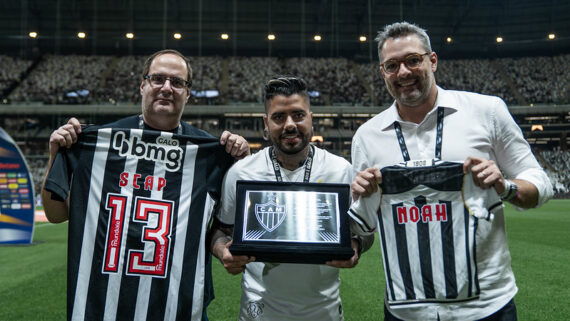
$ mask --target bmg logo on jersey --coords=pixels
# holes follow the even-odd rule
[[[142,159],[161,162],[165,164],[166,170],[173,172],[180,170],[183,154],[183,150],[180,146],[179,141],[171,137],[160,136],[156,139],[156,143],[145,142],[140,137],[134,136],[127,138],[125,132],[121,131],[117,131],[114,136],[112,142],[112,148],[118,151],[120,156],[123,157],[131,156]]]

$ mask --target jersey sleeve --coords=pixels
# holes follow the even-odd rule
[[[350,206],[348,213],[352,219],[351,224],[351,231],[355,234],[364,236],[372,234],[375,232],[377,225],[377,212],[380,206],[380,190],[367,197],[361,197]]]
[[[221,198],[221,193],[224,175],[232,165],[234,161],[230,154],[227,153],[224,146],[219,145],[215,151],[215,156],[213,160],[209,165],[211,168],[208,169],[208,184],[209,188],[208,193],[218,202]]]
[[[221,205],[218,209],[216,216],[217,220],[223,224],[227,226],[233,226],[235,221],[236,197],[236,185],[237,177],[236,172],[236,167],[234,166],[227,172],[225,176],[222,184]]]
[[[62,201],[66,200],[71,187],[71,180],[73,169],[76,163],[74,155],[71,151],[60,149],[55,158],[45,183],[45,189],[51,192],[53,200]]]

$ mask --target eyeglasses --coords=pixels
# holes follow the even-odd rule
[[[192,84],[191,81],[187,81],[178,77],[169,77],[159,74],[149,74],[151,75],[147,75],[143,78],[146,80],[148,79],[153,87],[163,87],[167,79],[168,80],[170,81],[171,88],[172,87],[176,89],[182,89],[191,87]]]
[[[402,61],[408,69],[418,69],[423,61],[423,56],[431,54],[429,52],[422,54],[411,54],[407,56],[402,59],[390,59],[380,65],[387,74],[394,74],[398,72]]]

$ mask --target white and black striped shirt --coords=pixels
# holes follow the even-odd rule
[[[181,135],[144,129],[88,128],[82,133],[78,142],[65,156],[56,158],[45,187],[64,198],[70,190],[70,219],[68,269],[68,320],[199,320],[203,314],[206,254],[205,233],[219,190],[222,177],[232,161],[215,138]]]

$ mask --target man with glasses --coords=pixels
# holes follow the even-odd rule
[[[142,114],[128,117],[106,125],[83,128],[75,117],[50,135],[50,157],[42,194],[46,217],[52,224],[69,220],[68,281],[68,320],[207,320],[205,308],[213,297],[210,266],[211,258],[206,248],[206,235],[213,208],[220,192],[222,176],[232,163],[232,158],[241,159],[250,153],[248,144],[243,137],[225,131],[219,139],[182,121],[182,113],[190,95],[192,72],[188,59],[176,50],[162,50],[150,56],[144,63],[140,86],[142,101]]]
[[[552,196],[551,183],[538,163],[504,102],[499,98],[466,92],[445,90],[437,86],[434,75],[439,57],[432,50],[427,32],[413,24],[402,22],[386,26],[377,37],[380,62],[380,71],[388,90],[395,100],[390,108],[371,119],[358,129],[353,139],[351,155],[354,169],[358,172],[351,186],[355,201],[348,212],[359,225],[355,229],[364,235],[378,231],[381,242],[386,281],[385,304],[385,320],[517,320],[514,298],[517,290],[510,263],[502,201],[508,201],[520,208],[539,207]]]

